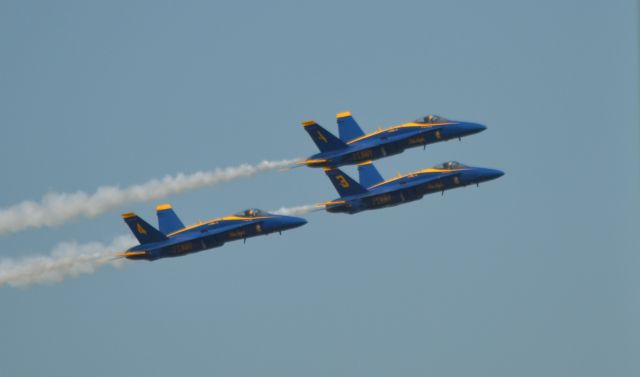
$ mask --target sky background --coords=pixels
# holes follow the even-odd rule
[[[635,376],[640,375],[640,255],[638,249],[640,179],[638,4],[631,1],[510,1],[320,2],[4,1],[0,3],[0,208],[49,192],[93,191],[101,185],[129,185],[170,174],[312,155],[317,150],[299,123],[310,118],[336,132],[335,114],[349,109],[366,132],[431,113],[488,125],[486,132],[464,139],[413,150],[375,163],[385,178],[451,160],[504,170],[506,176],[486,184],[429,196],[412,204],[350,216],[318,212],[308,215],[309,225],[277,236],[254,238],[183,258],[126,264],[123,268],[104,267],[95,274],[25,289],[0,288],[0,373],[4,376],[160,376],[193,375],[248,376]],[[302,168],[272,173],[167,198],[187,224],[257,206],[266,210],[329,200],[338,196],[321,170]],[[79,219],[55,228],[30,230],[0,237],[2,258],[47,254],[59,241],[108,241],[129,231],[118,214],[132,210],[155,224],[155,202],[135,204],[90,220]]]

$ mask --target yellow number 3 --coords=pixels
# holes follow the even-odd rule
[[[345,177],[341,175],[337,175],[336,178],[338,181],[341,187],[346,188],[350,187],[350,186],[349,182],[345,179]]]

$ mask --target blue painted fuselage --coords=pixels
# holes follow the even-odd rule
[[[182,256],[224,245],[226,242],[279,232],[295,228],[307,224],[305,219],[297,217],[277,215],[261,212],[257,215],[252,216],[246,215],[232,215],[204,222],[178,230],[172,233],[166,234],[166,238],[154,242],[144,243],[129,249],[121,255],[130,259],[137,259],[153,261],[161,258]],[[135,227],[131,228],[137,237]]]
[[[452,121],[448,120],[440,123],[427,124],[413,122],[391,127],[362,136],[346,142],[344,148],[321,152],[313,155],[301,162],[310,167],[337,167],[357,164],[367,161],[377,160],[386,157],[399,154],[410,148],[422,146],[439,142],[457,139],[478,133],[486,129],[483,125],[475,123]]]
[[[440,169],[434,168],[422,170],[387,180],[366,188],[365,192],[353,195],[343,196],[332,201],[324,203],[326,211],[334,213],[344,213],[353,214],[363,211],[393,206],[421,199],[425,195],[480,183],[495,179],[503,175],[502,171],[493,169],[463,166],[459,168],[451,169]],[[338,183],[342,182],[344,186],[353,184],[339,178]]]

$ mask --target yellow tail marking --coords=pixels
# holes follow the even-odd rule
[[[139,224],[141,223],[136,223],[136,229],[138,233],[145,235],[147,235],[147,231]]]
[[[346,179],[343,175],[337,175],[336,178],[338,181],[341,187],[345,188],[349,188],[350,186],[349,182]]]
[[[318,131],[317,134],[320,139],[325,143],[329,142],[328,141],[324,135],[321,131]]]

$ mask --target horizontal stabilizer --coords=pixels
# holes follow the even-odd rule
[[[309,134],[321,152],[327,152],[346,148],[349,146],[325,129],[319,125],[314,121],[307,121],[302,123],[305,129]]]

